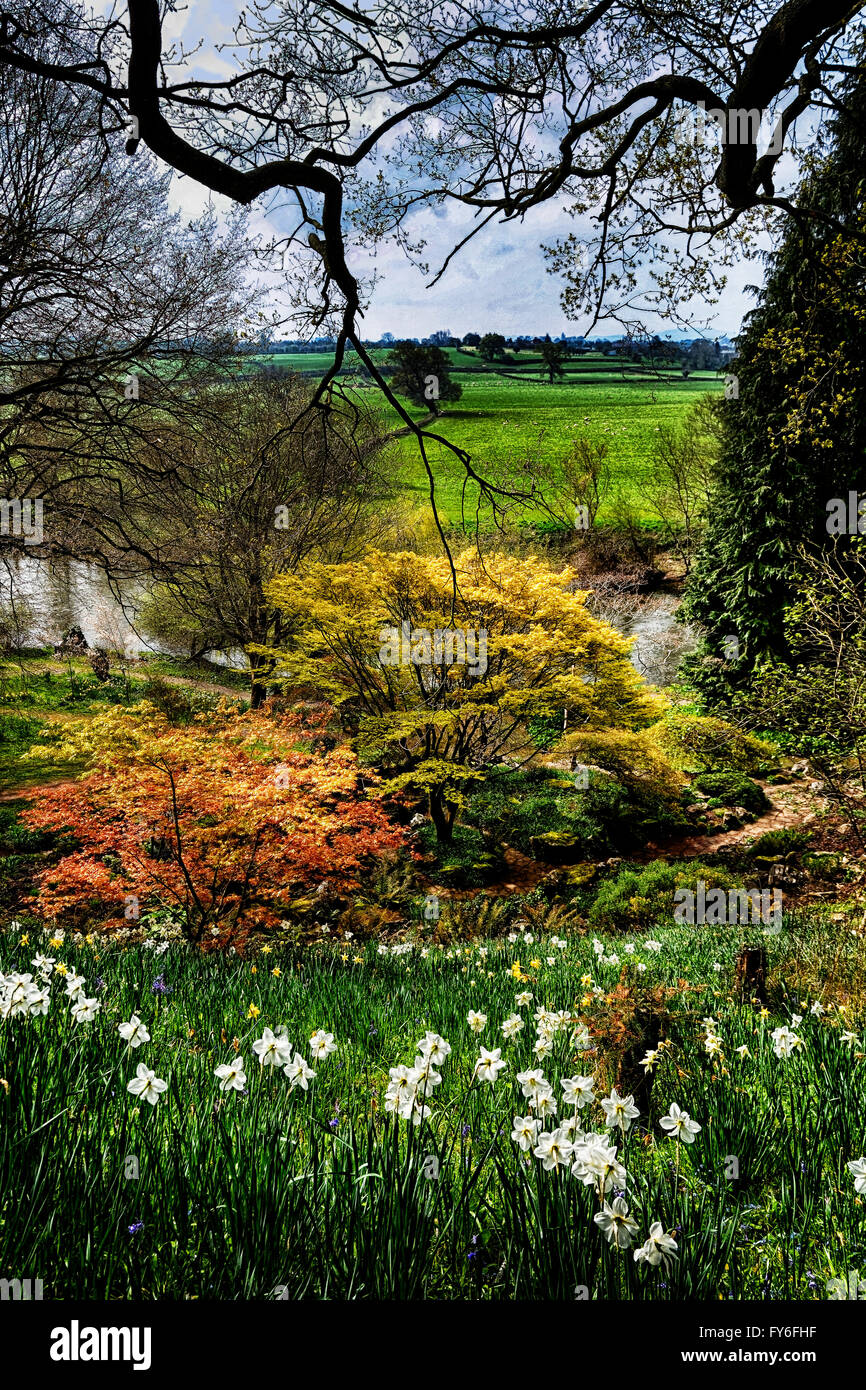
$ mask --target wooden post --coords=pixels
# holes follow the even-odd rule
[[[763,1006],[766,1002],[766,981],[767,957],[765,949],[744,947],[738,953],[736,958],[735,991],[741,1000],[755,1000]]]

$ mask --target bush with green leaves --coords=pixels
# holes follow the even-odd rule
[[[751,779],[741,773],[729,771],[701,774],[693,779],[692,788],[710,799],[709,806],[742,807],[757,815],[766,810],[770,804],[761,787]]]
[[[674,896],[678,888],[688,888],[695,892],[698,881],[702,881],[707,888],[740,888],[744,884],[726,868],[697,861],[669,863],[663,860],[654,860],[643,868],[624,867],[613,876],[602,883],[588,912],[589,926],[598,931],[628,931],[647,928],[672,920],[675,905]]]
[[[799,831],[792,828],[783,828],[766,832],[750,847],[750,854],[754,857],[772,857],[785,858],[801,853],[807,846],[811,838],[811,833],[807,831]]]
[[[504,768],[491,768],[481,789],[469,799],[465,818],[491,837],[529,853],[536,849],[540,837],[572,842],[576,856],[599,856],[643,845],[652,836],[676,831],[686,825],[677,809],[658,798],[644,796],[642,800],[614,777],[590,770],[585,789],[575,786],[575,774],[533,767],[519,771]]]
[[[736,771],[753,774],[762,774],[778,766],[778,751],[773,745],[720,718],[675,711],[653,729],[659,744],[674,765],[689,773]]]

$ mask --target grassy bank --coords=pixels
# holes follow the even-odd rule
[[[826,1298],[828,1282],[866,1260],[866,1211],[847,1165],[866,1153],[866,1074],[862,1044],[862,944],[820,917],[787,919],[783,933],[770,938],[770,1003],[765,1013],[732,1001],[737,932],[658,925],[651,937],[525,936],[516,917],[512,937],[463,945],[321,945],[302,954],[279,944],[249,959],[194,953],[178,943],[152,950],[50,936],[17,924],[1,938],[0,970],[33,973],[36,952],[50,956],[47,1013],[0,1022],[0,1191],[0,1269],[27,1270],[45,1280],[46,1297],[238,1298],[271,1296],[283,1287],[291,1298]],[[593,1219],[602,1207],[598,1180],[583,1181],[567,1164],[550,1169],[511,1138],[516,1118],[533,1115],[518,1076],[535,1068],[549,1081],[558,1110],[539,1125],[550,1133],[573,1115],[581,1131],[605,1131],[628,1175],[616,1170],[603,1197],[610,1209],[621,1191],[636,1225],[635,1245],[618,1251]],[[599,1100],[608,1096],[618,1025],[631,1028],[628,1000],[662,989],[670,1017],[637,1115],[624,1133],[608,1125]],[[389,1068],[412,1065],[428,1029],[451,1044],[418,1124],[388,1111]],[[279,1067],[259,1065],[252,1043],[281,1025],[316,1076],[294,1085]],[[632,1256],[656,1221],[676,1240],[676,1259],[655,1267]],[[674,1102],[701,1127],[691,1143],[677,1142],[659,1124]],[[99,1009],[90,1021],[73,1021],[66,985],[75,971]],[[140,1062],[168,1084],[154,1106],[127,1091]],[[595,1076],[595,1099],[578,1110],[567,1102],[561,1082],[571,1076]],[[500,1050],[505,1063],[493,1085],[474,1074],[480,1047]],[[241,1055],[246,1072],[242,1089],[222,1091],[214,1069]],[[563,1012],[539,1057],[534,1014],[539,1008]],[[798,996],[785,989],[785,963],[792,955],[812,968]],[[133,1051],[117,1031],[135,1012],[151,1036]],[[801,1040],[789,1056],[779,1056],[773,1032],[784,1024]],[[334,1034],[335,1051],[318,1061],[310,1037],[320,1028]],[[501,1025],[515,1015],[524,1025],[507,1041]],[[478,1033],[470,1027],[469,1010],[486,1015]]]

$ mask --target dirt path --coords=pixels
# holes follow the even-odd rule
[[[752,842],[768,831],[786,829],[802,829],[808,818],[814,822],[818,803],[823,799],[808,791],[800,781],[773,785],[764,782],[760,783],[772,806],[766,813],[739,829],[715,834],[697,834],[661,843],[649,841],[643,854],[649,857],[662,853],[666,858],[690,858]]]

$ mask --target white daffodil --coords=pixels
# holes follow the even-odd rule
[[[533,1150],[534,1154],[542,1163],[542,1167],[547,1171],[566,1165],[569,1161],[573,1150],[573,1145],[565,1131],[561,1127],[551,1132],[545,1132],[540,1135],[537,1147]]]
[[[511,1138],[523,1152],[528,1151],[535,1143],[541,1122],[529,1116],[525,1117],[515,1116]]]
[[[473,1033],[478,1034],[483,1030],[487,1022],[487,1015],[474,1010],[469,1010],[468,1015],[468,1022],[470,1029]]]
[[[418,1080],[418,1075],[414,1069],[401,1064],[397,1067],[389,1069],[390,1080],[386,1092],[385,1109],[391,1112],[401,1114],[404,1118],[408,1118],[401,1108],[413,1104]]]
[[[553,1047],[553,1043],[549,1034],[541,1034],[538,1038],[533,1047],[533,1051],[537,1058],[542,1061],[552,1054]]]
[[[847,1166],[854,1179],[854,1186],[855,1192],[862,1194],[866,1194],[866,1157],[861,1157],[855,1160],[848,1161]]]
[[[558,1105],[551,1087],[546,1091],[538,1092],[529,1100],[529,1106],[539,1117],[544,1118],[556,1116]]]
[[[65,983],[67,996],[73,1000],[79,997],[83,992],[85,984],[85,977],[74,973],[66,977]]]
[[[653,1068],[658,1062],[661,1055],[658,1049],[649,1049],[641,1060],[640,1064],[647,1072],[651,1072]]]
[[[531,991],[523,991],[516,996],[515,1001],[516,1005],[521,1008],[529,1005],[534,997]]]
[[[38,952],[31,962],[41,977],[49,977],[56,962],[55,958],[47,956]]]
[[[568,1136],[574,1145],[584,1140],[584,1131],[580,1129],[576,1112],[562,1121],[560,1127]]]
[[[316,1072],[310,1068],[306,1061],[297,1051],[291,1061],[285,1065],[283,1069],[290,1082],[293,1089],[299,1085],[306,1092],[310,1080],[315,1077]]]
[[[735,1053],[743,1060],[747,1057],[751,1057],[751,1054],[746,1044],[742,1044],[734,1049]]]
[[[859,1042],[858,1036],[854,1033],[848,1030],[841,1032],[840,1039],[841,1043],[852,1047]]]
[[[586,1185],[591,1185],[605,1194],[614,1186],[624,1188],[627,1182],[627,1171],[617,1158],[616,1150],[610,1146],[608,1135],[591,1132],[574,1142],[572,1174]]]
[[[705,1050],[709,1056],[714,1056],[722,1053],[723,1049],[723,1044],[721,1039],[717,1036],[713,1034],[707,1034],[704,1042]]]
[[[512,1014],[501,1024],[501,1031],[506,1041],[510,1040],[522,1031],[524,1027],[524,1023],[518,1014]]]
[[[795,1032],[784,1025],[772,1031],[771,1036],[777,1058],[788,1058],[797,1050],[803,1048],[803,1042]]]
[[[593,1077],[581,1075],[562,1079],[561,1086],[564,1093],[565,1104],[574,1105],[578,1110],[593,1103],[595,1099],[594,1091],[595,1081]]]
[[[816,1017],[821,1017],[826,1011],[824,1007],[820,1002],[816,1000],[812,1004],[810,1008],[810,1013]]]
[[[416,1056],[412,1071],[415,1081],[416,1091],[424,1095],[429,1096],[437,1085],[441,1084],[442,1076],[433,1069],[432,1059],[428,1057]]]
[[[100,1010],[100,1002],[94,997],[89,999],[82,996],[78,996],[72,1006],[71,1014],[76,1024],[92,1021]]]
[[[30,1016],[47,1015],[50,1003],[50,990],[44,985],[41,989],[34,985],[28,987],[27,1002]]]
[[[632,1121],[640,1116],[639,1109],[633,1105],[633,1096],[622,1098],[614,1088],[609,1098],[602,1099],[600,1103],[605,1114],[605,1122],[608,1128],[619,1127],[624,1134],[631,1126]]]
[[[147,1101],[152,1105],[156,1105],[160,1095],[167,1089],[168,1083],[156,1076],[155,1072],[146,1067],[143,1063],[139,1063],[137,1068],[136,1077],[128,1083],[127,1090],[132,1094]]]
[[[549,1091],[550,1086],[540,1069],[535,1070],[528,1070],[517,1074],[516,1079],[522,1090],[523,1096],[531,1098],[540,1091]]]
[[[386,1091],[385,1102],[386,1111],[399,1114],[404,1118],[408,1118],[414,1103],[415,1091],[415,1084],[412,1079],[412,1070],[406,1067],[390,1069],[392,1079]],[[403,1077],[395,1077],[395,1072],[403,1072]]]
[[[475,1073],[480,1080],[487,1081],[492,1085],[497,1081],[499,1071],[507,1066],[507,1062],[501,1058],[501,1049],[488,1050],[481,1046],[480,1055],[475,1067]]]
[[[686,1143],[692,1143],[696,1134],[701,1131],[702,1126],[691,1119],[687,1112],[683,1111],[676,1103],[672,1103],[669,1114],[661,1118],[659,1122],[661,1128],[673,1137]]]
[[[310,1047],[312,1058],[317,1061],[325,1060],[329,1055],[337,1050],[333,1034],[320,1029],[313,1033],[310,1038]]]
[[[666,1234],[660,1222],[656,1222],[651,1225],[648,1239],[643,1246],[634,1251],[634,1259],[638,1262],[643,1261],[654,1267],[661,1265],[666,1267],[677,1259],[677,1253],[678,1247],[672,1236]]]
[[[150,1035],[137,1015],[133,1014],[129,1022],[118,1024],[118,1031],[121,1038],[128,1043],[130,1048],[136,1048],[150,1040]]]
[[[386,1111],[397,1114],[400,1118],[408,1119],[412,1117],[415,1101],[414,1090],[410,1094],[406,1095],[394,1093],[386,1094],[385,1103]]]
[[[230,1064],[222,1064],[216,1068],[214,1074],[220,1080],[220,1090],[225,1091],[232,1089],[241,1091],[246,1087],[247,1079],[244,1069],[243,1056],[236,1056]]]
[[[417,1049],[424,1057],[428,1057],[433,1065],[438,1066],[444,1063],[451,1052],[451,1045],[437,1033],[428,1031],[425,1036],[417,1045]]]
[[[412,1099],[411,1108],[405,1113],[401,1112],[401,1117],[412,1120],[413,1124],[417,1126],[432,1113],[431,1108],[418,1099],[417,1095]]]
[[[619,1249],[626,1249],[632,1245],[638,1230],[636,1221],[628,1215],[628,1208],[623,1198],[619,1197],[611,1204],[605,1201],[602,1210],[594,1215],[593,1219],[611,1245]]]
[[[662,943],[653,939],[646,939],[643,944],[645,949],[654,953],[659,953],[662,949]]]
[[[258,1057],[260,1066],[269,1065],[284,1066],[288,1064],[292,1057],[292,1047],[285,1033],[275,1033],[269,1028],[265,1028],[262,1037],[253,1042],[252,1047],[253,1052]]]

